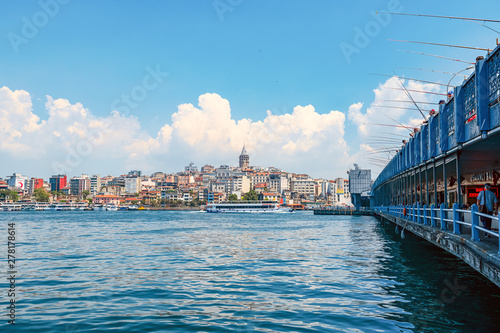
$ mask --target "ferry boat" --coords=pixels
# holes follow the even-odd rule
[[[43,209],[46,211],[66,211],[75,210],[76,207],[74,206],[70,203],[59,203],[55,204],[51,204]]]
[[[18,203],[3,203],[0,208],[0,210],[7,211],[21,211],[22,205]]]
[[[293,209],[286,207],[280,207],[279,202],[269,201],[232,201],[234,202],[212,203],[208,203],[206,207],[206,211],[210,213],[266,213],[270,212],[275,213],[283,213],[292,212]]]

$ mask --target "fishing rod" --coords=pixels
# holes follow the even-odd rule
[[[376,100],[373,102],[395,102],[408,103],[412,103],[412,101],[402,100]],[[418,104],[426,104],[435,105],[439,105],[439,103],[431,102],[425,102],[419,101]]]
[[[392,127],[405,128],[409,129],[413,129],[414,130],[419,128],[417,127],[406,126],[398,125],[385,124],[371,123],[364,123],[362,124],[371,125],[385,126]]]
[[[399,49],[395,51],[398,51],[412,53],[416,54],[425,55],[429,56],[436,57],[449,60],[460,62],[471,64],[476,64],[473,62],[465,61],[463,60],[446,57],[442,56],[429,54],[425,53],[412,51],[404,50],[399,50]]]
[[[452,77],[448,83],[449,86],[451,82],[453,80],[456,75],[464,71],[469,70],[473,68],[474,68],[474,66],[470,66],[458,72]],[[447,86],[447,91],[449,91],[449,89]]]
[[[426,122],[427,120],[427,119],[416,102],[414,100],[410,93],[407,90],[407,89],[402,81],[398,75],[397,75],[395,71],[394,73],[398,79],[398,80],[400,84],[403,88],[405,92],[407,95],[417,108],[424,119]]]
[[[489,49],[488,49],[476,47],[463,46],[459,45],[448,44],[436,43],[426,42],[414,41],[402,40],[390,39],[386,39],[389,41],[402,42],[420,44],[430,45],[439,46],[452,47],[466,49],[478,50],[490,52],[493,50]]]
[[[487,19],[473,18],[462,17],[448,16],[435,15],[421,14],[400,13],[395,13],[389,12],[389,14],[394,15],[414,16],[425,17],[440,18],[455,19],[459,20],[476,21],[483,22],[500,23],[500,20]]]
[[[403,77],[403,79],[405,79],[420,82],[432,84],[444,86],[448,86],[445,84],[437,83],[437,82],[421,80],[417,79]],[[394,77],[394,75],[390,75],[380,74],[369,73],[369,75],[379,76],[390,77]]]
[[[441,93],[432,92],[416,90],[406,89],[407,91],[422,93],[429,94],[433,94],[438,95],[447,96],[447,94]],[[401,90],[406,90],[401,88],[396,88],[386,87],[384,89]]]
[[[382,139],[396,139],[394,138],[389,138],[386,136],[380,136],[372,135],[370,136],[369,137],[369,138]],[[400,137],[396,140],[399,140],[399,138],[405,138],[407,137],[399,134],[391,133],[383,133],[386,135],[395,136]]]
[[[429,112],[430,111],[432,110],[427,109],[417,109],[405,107],[391,106],[377,105],[373,105],[370,107],[377,107],[386,108],[399,109],[412,110],[417,111],[421,110]]]
[[[405,126],[404,125],[394,119],[386,114],[384,114],[384,115],[396,123],[401,126]]]
[[[376,144],[385,143],[400,143],[401,141],[401,139],[391,138],[381,138],[371,137],[371,139],[370,143]]]
[[[499,34],[500,34],[500,32],[486,25],[476,21],[470,21],[472,22],[480,25],[486,28]]]
[[[427,71],[441,73],[447,74],[454,75],[455,73],[443,71],[428,69],[417,68],[403,67],[396,67],[396,69],[407,69],[414,70]],[[462,74],[459,75],[465,77],[468,77],[468,75]]]

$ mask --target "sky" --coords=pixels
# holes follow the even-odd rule
[[[470,62],[485,51],[388,41],[394,39],[459,45],[494,49],[499,36],[500,24],[445,19],[392,15],[387,12],[441,15],[493,19],[500,9],[498,1],[451,2],[417,1],[307,1],[285,0],[101,1],[42,0],[38,1],[0,1],[0,177],[21,173],[30,177],[49,177],[60,172],[72,176],[84,174],[119,175],[135,169],[147,174],[158,171],[170,173],[182,171],[191,161],[200,168],[205,164],[238,166],[238,157],[244,144],[250,156],[251,165],[272,166],[291,172],[306,173],[315,178],[347,177],[346,171],[356,163],[362,168],[371,169],[374,180],[389,157],[408,136],[408,130],[394,125],[418,126],[424,119],[399,88],[399,78],[389,76],[397,74],[408,89],[445,93],[447,84],[459,85],[464,77],[439,72],[457,73],[472,65],[467,63],[400,51],[404,50],[432,54]],[[444,96],[411,92],[421,109],[429,110]],[[411,79],[436,82],[444,85],[425,83]]]

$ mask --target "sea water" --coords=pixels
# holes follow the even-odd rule
[[[394,230],[394,226],[371,217],[349,216],[315,216],[311,212],[244,214],[211,214],[203,212],[146,211],[86,212],[0,212],[1,262],[1,312],[0,331],[33,332],[102,332],[111,330],[129,332],[493,332],[500,326],[499,289],[460,260],[407,232],[404,239]],[[8,236],[9,224],[15,228],[15,296],[9,297]],[[9,323],[9,307],[11,300],[15,302],[15,326]]]

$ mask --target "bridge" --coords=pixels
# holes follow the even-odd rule
[[[499,233],[484,228],[479,225],[480,216],[489,217],[498,222],[498,216],[491,216],[478,212],[478,206],[474,204],[470,210],[459,209],[456,202],[451,209],[446,209],[442,203],[440,207],[422,205],[403,206],[375,207],[374,212],[377,216],[396,225],[396,232],[401,232],[403,237],[405,229],[460,258],[495,284],[500,287],[500,250]],[[486,238],[484,234],[488,234],[491,238]]]
[[[485,183],[493,183],[492,190],[498,197],[499,191],[498,181],[500,177],[500,44],[485,57],[477,57],[474,67],[474,72],[459,86],[455,87],[452,95],[445,101],[440,101],[438,114],[432,115],[386,165],[372,186],[372,191],[376,208],[375,213],[382,218],[410,231],[458,256],[499,286],[500,259],[498,245],[499,233],[495,231],[488,231],[479,225],[479,218],[482,214],[477,211],[476,200]],[[493,227],[498,229],[498,217],[493,217]],[[492,239],[486,239],[479,233],[487,233]]]

